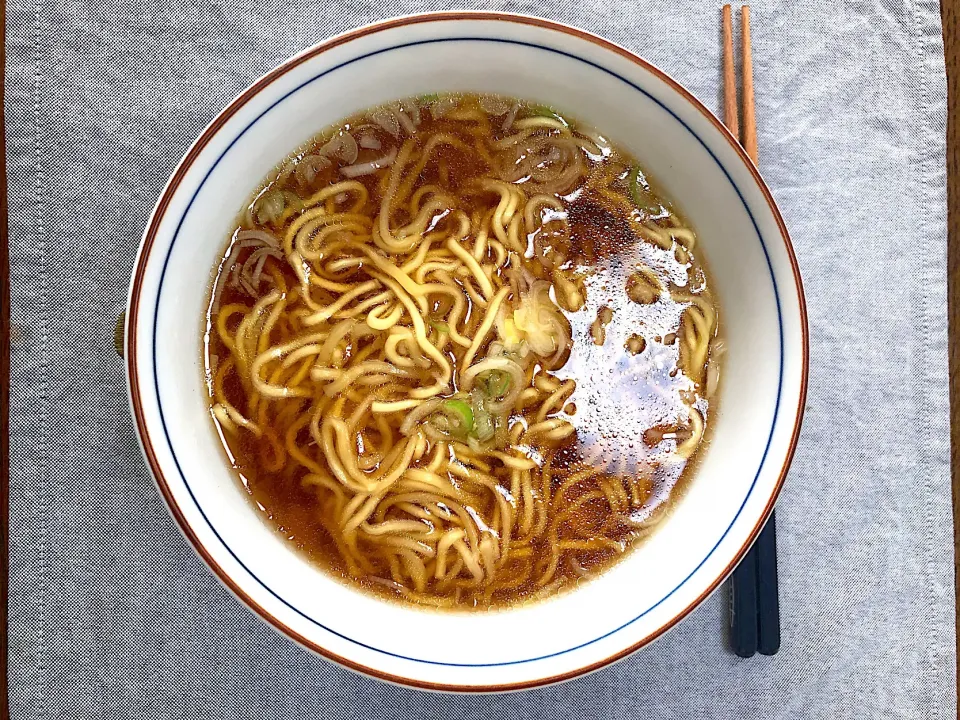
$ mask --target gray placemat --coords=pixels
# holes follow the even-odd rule
[[[784,645],[778,656],[741,661],[723,649],[724,593],[718,593],[666,638],[616,666],[562,686],[512,695],[468,698],[422,694],[361,678],[305,652],[261,623],[215,581],[174,527],[141,460],[129,419],[121,365],[112,349],[113,328],[145,221],[168,173],[203,126],[250,81],[291,54],[335,32],[390,15],[445,7],[442,0],[362,1],[351,7],[304,0],[34,0],[13,0],[7,10],[6,109],[13,295],[10,693],[14,718],[334,718],[956,718],[946,347],[945,88],[939,8],[935,0],[756,4],[753,16],[761,164],[792,231],[808,294],[812,343],[809,403],[801,443],[778,510]],[[699,0],[591,0],[575,3],[545,0],[467,5],[537,14],[567,21],[611,38],[659,64],[713,108],[719,107],[719,6]]]

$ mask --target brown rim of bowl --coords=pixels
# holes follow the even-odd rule
[[[565,681],[592,672],[627,656],[655,640],[680,622],[724,581],[752,545],[773,509],[794,455],[799,436],[805,404],[809,366],[809,342],[806,304],[797,260],[785,223],[769,190],[756,167],[730,132],[700,101],[663,71],[626,49],[591,33],[556,22],[534,17],[495,12],[454,11],[422,14],[391,19],[356,29],[329,39],[291,58],[259,79],[228,105],[192,144],[164,189],[150,218],[137,260],[129,301],[126,359],[132,408],[143,450],[161,493],[181,530],[217,577],[254,612],[280,632],[329,660],[376,679],[416,688],[443,692],[484,693],[523,690]],[[253,600],[215,560],[193,531],[173,496],[158,462],[146,428],[137,369],[136,327],[146,262],[156,237],[161,219],[186,172],[209,141],[236,112],[268,85],[292,69],[326,51],[371,34],[400,27],[448,20],[501,21],[551,30],[593,43],[634,63],[657,77],[683,97],[715,127],[733,148],[753,177],[778,225],[791,265],[799,300],[803,354],[801,386],[793,433],[776,486],[758,522],[734,558],[706,590],[669,622],[635,644],[604,659],[575,670],[545,678],[515,683],[470,686],[427,682],[390,674],[360,664],[334,653],[290,628]]]

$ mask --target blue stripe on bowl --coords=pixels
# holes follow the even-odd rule
[[[780,299],[770,257],[754,217],[746,203],[740,190],[727,171],[707,145],[680,117],[652,95],[620,75],[598,64],[567,52],[529,42],[478,37],[452,37],[406,43],[368,53],[344,62],[316,75],[282,96],[256,117],[233,139],[204,176],[182,214],[163,264],[154,315],[152,339],[152,352],[154,384],[159,412],[167,444],[183,481],[197,509],[210,529],[238,564],[262,587],[280,602],[305,619],[335,636],[369,650],[403,660],[432,665],[471,668],[517,665],[539,661],[572,652],[600,641],[622,630],[654,610],[680,589],[705,563],[724,539],[738,518],[751,494],[766,460],[775,427],[779,416],[783,381],[784,336]],[[596,638],[567,649],[544,655],[493,663],[463,663],[445,662],[413,657],[381,649],[354,639],[329,627],[295,607],[256,576],[226,543],[198,502],[177,458],[169,434],[160,399],[159,382],[156,372],[157,320],[159,300],[171,253],[186,217],[197,195],[221,160],[247,131],[276,106],[292,95],[319,79],[342,68],[367,58],[406,48],[446,42],[477,42],[523,46],[566,57],[590,66],[620,80],[626,85],[643,94],[671,115],[698,141],[720,168],[736,192],[755,229],[766,259],[776,299],[779,336],[779,373],[777,397],[774,419],[761,461],[747,494],[730,524],[705,557],[673,590],[629,621]]]

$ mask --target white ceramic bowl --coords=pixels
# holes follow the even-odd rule
[[[501,14],[458,13],[407,17],[356,30],[309,49],[265,75],[226,108],[189,149],[162,194],[147,229],[133,275],[127,319],[126,352],[132,408],[145,455],[176,521],[218,577],[267,622],[323,656],[378,678],[437,690],[482,691],[518,689],[566,679],[605,665],[649,643],[678,622],[720,584],[752,542],[772,508],[793,453],[803,408],[807,367],[807,331],[801,283],[787,231],[766,185],[737,143],[707,109],[667,75],[622,48],[578,30],[542,20]],[[651,539],[595,581],[553,599],[507,611],[460,613],[420,610],[376,599],[335,581],[305,561],[260,520],[228,469],[208,415],[201,367],[201,322],[212,270],[221,253],[234,216],[260,179],[284,156],[320,130],[357,111],[393,99],[441,91],[493,92],[550,104],[597,128],[639,158],[696,226],[721,304],[721,320],[728,344],[712,438],[695,479],[669,519]]]

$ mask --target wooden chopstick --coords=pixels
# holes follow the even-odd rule
[[[736,85],[736,74],[734,56],[731,9],[730,5],[724,5],[722,12],[723,58],[724,104],[724,123],[733,135],[739,139],[739,130]]]
[[[752,62],[752,52],[749,20],[750,16],[750,7],[746,4],[741,10],[742,98],[743,127],[742,134],[742,145],[754,163],[758,165],[758,152],[756,130],[755,103]]]
[[[758,652],[765,655],[775,654],[779,649],[781,640],[779,611],[775,516],[772,512],[756,542],[735,570],[732,579],[731,628],[731,645],[737,655],[747,658]],[[749,6],[743,6],[741,10],[742,92],[742,139],[738,111],[731,6],[725,5],[722,10],[724,103],[724,121],[730,131],[739,139],[754,164],[758,164],[758,155]]]

